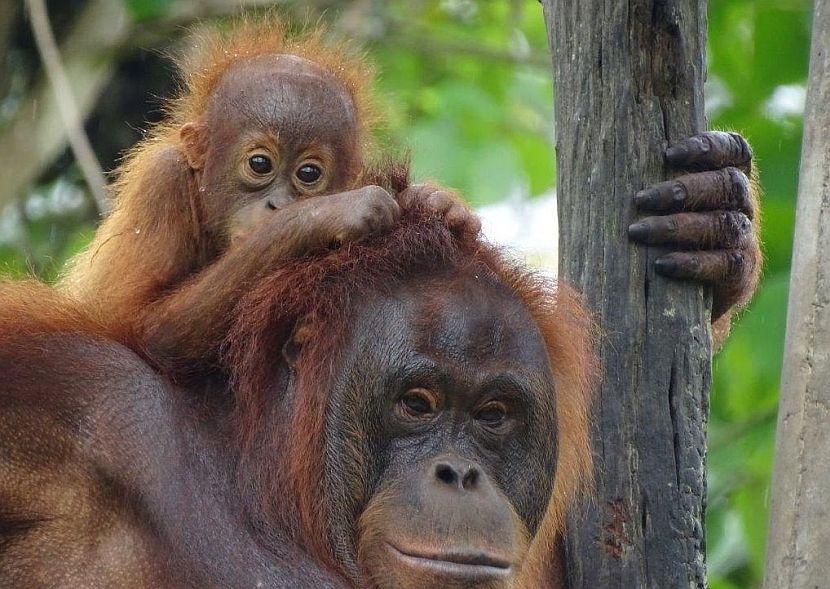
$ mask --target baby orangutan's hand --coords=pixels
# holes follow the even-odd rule
[[[404,209],[417,203],[435,212],[445,223],[451,231],[457,234],[468,234],[477,235],[481,228],[481,221],[455,192],[437,185],[429,183],[411,185],[397,196],[397,200]]]

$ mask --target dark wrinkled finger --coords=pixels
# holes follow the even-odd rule
[[[695,171],[715,170],[731,166],[740,168],[749,173],[752,159],[752,151],[745,139],[737,133],[716,131],[710,131],[682,140],[666,149],[665,158],[666,162],[673,167]]]
[[[701,252],[677,252],[665,255],[655,260],[655,269],[658,274],[675,279],[695,281],[712,285],[713,300],[712,315],[713,320],[718,318],[734,306],[745,302],[754,291],[758,275],[758,257],[752,250],[742,250],[738,249]]]
[[[649,245],[665,245],[685,249],[726,249],[747,247],[751,239],[752,223],[745,214],[733,211],[717,211],[700,213],[680,213],[672,215],[648,217],[629,226],[629,237],[634,241]]]
[[[703,211],[710,210],[733,210],[742,212],[750,219],[754,219],[754,212],[750,196],[750,188],[749,181],[745,174],[736,168],[729,167],[724,169],[684,175],[674,179],[653,185],[637,193],[634,198],[635,204],[640,210],[656,212]]]
[[[713,251],[687,252],[674,252],[658,258],[655,262],[655,269],[657,273],[670,278],[697,281],[711,284],[733,282],[741,282],[744,276],[751,272],[751,264],[743,250],[717,250]]]

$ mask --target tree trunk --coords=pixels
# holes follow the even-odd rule
[[[826,587],[830,581],[830,415],[830,0],[816,0],[811,61],[807,96],[786,335],[772,492],[771,520],[766,563],[765,587],[772,589],[794,589]]]
[[[596,461],[596,500],[570,522],[565,547],[570,588],[685,588],[706,586],[703,525],[705,502],[705,431],[711,375],[710,294],[702,287],[668,281],[654,274],[653,261],[664,251],[628,244],[627,228],[634,218],[633,194],[647,185],[668,177],[661,157],[667,145],[705,129],[703,83],[705,76],[706,3],[701,0],[543,0],[553,54],[560,237],[560,273],[563,279],[581,288],[604,333],[600,351],[604,374],[595,408],[594,450]]]

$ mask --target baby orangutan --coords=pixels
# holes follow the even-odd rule
[[[286,260],[323,248],[341,245],[390,228],[400,218],[398,199],[421,198],[455,230],[478,232],[478,221],[449,193],[432,186],[415,186],[393,196],[385,189],[371,184],[363,161],[373,120],[368,96],[372,73],[363,61],[322,43],[319,31],[294,39],[286,37],[279,21],[241,22],[228,33],[213,32],[194,44],[195,54],[180,65],[185,89],[170,106],[168,119],[130,153],[115,185],[115,208],[99,229],[89,248],[75,259],[61,286],[95,312],[114,334],[130,336],[154,362],[176,375],[213,364],[234,307],[251,284]]]

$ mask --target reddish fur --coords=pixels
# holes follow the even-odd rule
[[[526,586],[538,587],[554,542],[563,529],[565,510],[590,482],[589,414],[590,393],[597,371],[593,348],[594,328],[577,296],[565,284],[554,285],[504,257],[500,252],[473,236],[453,236],[441,221],[422,209],[405,210],[402,224],[389,233],[317,257],[298,260],[282,267],[263,282],[240,303],[235,326],[228,339],[225,358],[233,379],[243,454],[251,457],[251,468],[256,468],[257,496],[264,500],[263,511],[272,517],[296,512],[296,521],[283,522],[294,527],[315,557],[334,565],[327,541],[327,529],[320,506],[326,503],[322,495],[323,447],[327,391],[355,310],[370,293],[383,293],[403,281],[441,268],[488,273],[512,289],[522,300],[538,324],[548,349],[555,379],[560,443],[555,487],[545,519],[531,547]],[[274,392],[267,385],[273,381],[273,367],[298,324],[313,335],[303,346],[295,365],[297,378],[292,422],[286,425],[287,436],[272,433],[265,439],[268,399]],[[282,457],[277,465],[260,457]],[[286,500],[294,503],[294,509],[285,509]]]
[[[290,54],[316,62],[344,86],[355,104],[364,149],[371,140],[371,129],[375,122],[371,96],[373,69],[346,43],[326,44],[321,27],[299,35],[290,35],[277,17],[271,15],[261,18],[241,18],[226,28],[209,29],[195,35],[191,51],[178,62],[181,89],[178,96],[167,104],[165,121],[156,126],[126,156],[113,186],[114,208],[102,223],[88,248],[71,261],[60,287],[101,315],[101,320],[114,327],[134,322],[140,312],[220,254],[207,229],[220,220],[204,218],[194,173],[185,158],[180,130],[183,124],[200,121],[213,91],[223,75],[235,62],[266,54]]]
[[[12,350],[19,346],[28,346],[34,337],[43,334],[63,333],[68,334],[103,335],[132,345],[136,348],[141,348],[137,342],[133,342],[131,334],[125,330],[115,330],[87,311],[84,307],[45,284],[32,280],[0,283],[0,349]]]
[[[735,305],[727,311],[712,323],[713,347],[716,353],[723,344],[731,331],[733,320],[750,301],[756,290],[761,277],[764,260],[764,256],[760,236],[762,224],[762,209],[760,205],[762,190],[758,177],[757,166],[749,170],[750,187],[749,194],[752,209],[755,213],[752,222],[754,239],[747,253],[746,259],[750,265],[750,269],[739,282],[731,287],[732,291],[738,294]]]

